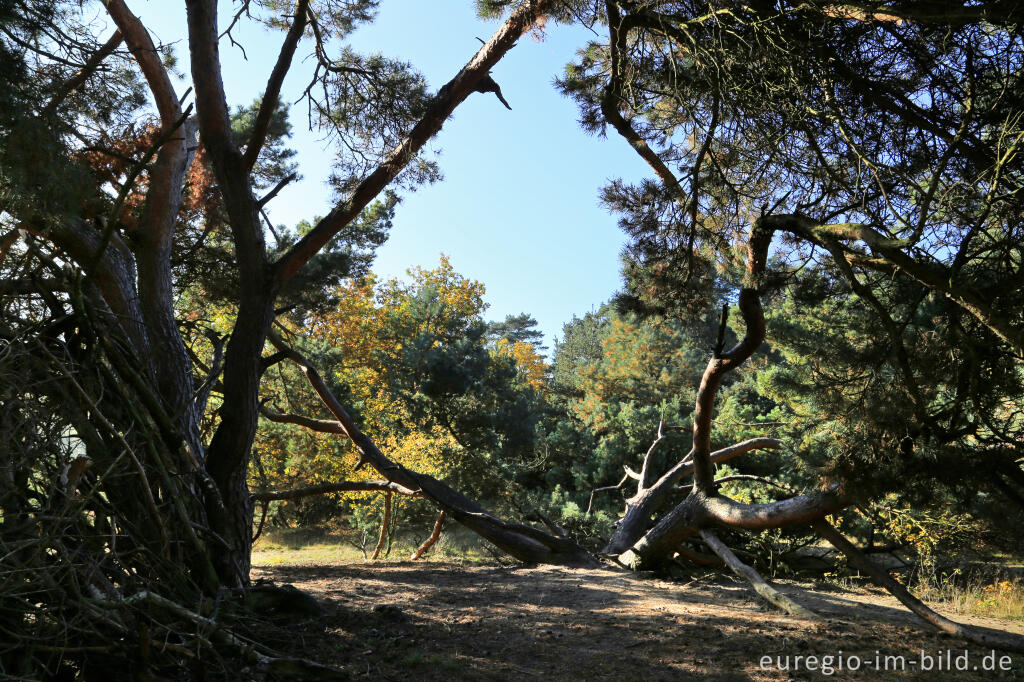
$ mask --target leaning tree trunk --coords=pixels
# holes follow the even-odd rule
[[[259,210],[261,204],[254,195],[248,175],[264,142],[270,115],[277,106],[278,94],[307,20],[308,2],[299,3],[261,104],[253,139],[249,140],[243,155],[232,139],[228,107],[221,78],[216,2],[212,0],[187,0],[192,72],[198,106],[199,129],[218,181],[234,240],[242,295],[234,329],[226,351],[223,382],[225,391],[220,422],[208,449],[208,466],[228,514],[217,529],[231,548],[222,550],[218,567],[223,577],[231,583],[247,584],[253,511],[247,484],[249,459],[258,421],[258,386],[264,367],[261,355],[273,317],[273,306],[277,292],[307,264],[333,237],[354,220],[412,162],[426,142],[438,133],[446,120],[527,29],[555,4],[554,0],[529,0],[515,9],[471,61],[437,92],[425,108],[425,113],[408,134],[353,191],[276,261],[270,262],[264,243]]]
[[[568,535],[555,535],[522,523],[506,521],[493,514],[480,505],[434,477],[416,472],[399,464],[380,451],[373,441],[359,429],[343,405],[339,402],[310,361],[285,343],[275,332],[269,338],[278,351],[301,368],[314,391],[334,417],[333,421],[313,419],[297,415],[286,415],[264,410],[263,415],[276,422],[297,424],[316,431],[343,435],[350,439],[359,453],[360,461],[356,468],[369,464],[391,483],[418,493],[435,504],[445,515],[465,526],[515,558],[528,563],[546,563],[577,566],[593,566],[598,562]]]
[[[748,242],[746,272],[738,307],[745,326],[745,334],[732,349],[723,350],[728,308],[724,309],[716,347],[702,377],[697,393],[693,421],[693,443],[691,451],[658,479],[650,470],[651,448],[645,457],[638,479],[636,495],[629,499],[623,517],[603,553],[619,557],[619,561],[634,568],[657,566],[667,560],[683,541],[707,527],[717,525],[735,528],[762,529],[812,522],[850,503],[834,489],[763,505],[741,504],[719,495],[714,475],[715,463],[761,448],[778,448],[782,443],[773,439],[754,439],[712,452],[711,445],[714,406],[718,390],[725,376],[743,364],[763,342],[766,330],[758,288],[763,277],[772,236],[782,225],[779,219],[769,217],[758,220],[751,230]],[[665,508],[674,496],[679,496],[678,481],[691,472],[695,482],[685,499],[666,513]]]

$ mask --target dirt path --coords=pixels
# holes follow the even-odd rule
[[[309,624],[304,646],[308,656],[342,665],[355,675],[392,680],[498,680],[521,679],[580,680],[740,680],[827,679],[821,670],[824,656],[832,656],[833,679],[944,679],[957,680],[1024,679],[1024,656],[1013,655],[1009,670],[984,671],[987,651],[969,648],[966,671],[949,670],[966,651],[962,642],[915,627],[913,617],[888,596],[861,590],[810,592],[798,585],[780,586],[792,597],[830,620],[821,626],[764,609],[743,584],[723,582],[672,582],[601,570],[574,570],[550,567],[523,568],[400,562],[317,566],[279,566],[254,569],[254,577],[290,583],[325,600],[331,613]],[[962,618],[975,625],[1024,632],[1024,623]],[[766,670],[759,665],[766,655],[773,660]],[[777,658],[787,664],[790,670],[776,669]],[[932,671],[920,672],[931,660]],[[859,671],[848,669],[859,661]]]

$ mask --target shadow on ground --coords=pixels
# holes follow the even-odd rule
[[[763,609],[745,585],[723,581],[664,581],[600,569],[524,568],[397,562],[388,563],[257,568],[254,577],[293,584],[321,599],[328,607],[328,614],[302,627],[296,641],[283,642],[318,660],[342,666],[356,677],[429,680],[589,679],[646,680],[737,680],[828,679],[821,669],[824,656],[830,656],[833,679],[1024,679],[1024,657],[1013,655],[1009,670],[984,671],[990,651],[967,649],[967,670],[938,670],[938,656],[953,667],[965,650],[964,643],[921,628],[896,602],[864,590],[813,592],[795,584],[782,586],[789,595],[829,619],[821,625]],[[765,656],[772,662],[761,668]]]

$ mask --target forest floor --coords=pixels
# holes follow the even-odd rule
[[[886,593],[861,587],[842,588],[823,584],[774,583],[794,599],[828,619],[821,625],[767,609],[746,585],[719,575],[671,580],[602,569],[533,568],[423,561],[261,566],[254,569],[253,578],[292,584],[321,600],[328,613],[282,631],[292,652],[347,669],[353,676],[389,680],[635,680],[938,679],[959,680],[1024,679],[1024,656],[984,650],[929,630]],[[955,619],[977,626],[1024,633],[1023,622],[957,615]]]

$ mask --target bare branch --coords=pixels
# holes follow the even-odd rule
[[[640,474],[637,478],[640,488],[645,488],[649,487],[654,475],[650,462],[652,456],[658,445],[663,441],[665,437],[663,428],[664,424],[662,420],[659,420],[657,435],[645,454],[643,460]],[[627,474],[631,473],[627,466],[626,468]]]
[[[217,335],[214,331],[210,331],[208,336],[213,346],[213,356],[211,364],[207,371],[207,376],[203,383],[197,391],[195,396],[196,410],[197,414],[201,416],[204,414],[210,393],[216,382],[222,368],[224,343],[226,343],[227,337]]]
[[[704,541],[735,573],[749,582],[755,591],[767,601],[791,615],[817,621],[821,620],[820,616],[801,606],[768,584],[755,569],[745,564],[711,531],[704,529],[699,534]]]
[[[289,70],[297,47],[302,37],[307,21],[309,0],[298,0],[292,24],[287,34],[275,65],[270,76],[255,120],[252,134],[247,144],[242,160],[243,167],[247,170],[251,170],[257,160],[266,138],[272,118],[278,106],[282,84]],[[261,207],[270,198],[267,198],[260,202]],[[269,196],[277,193],[278,187]]]
[[[265,491],[256,491],[251,494],[251,498],[255,501],[268,502],[282,500],[292,500],[319,495],[342,492],[376,492],[395,493],[409,497],[421,497],[422,493],[388,481],[376,480],[368,481],[345,481],[315,485],[289,490]]]
[[[100,65],[124,40],[121,29],[116,29],[109,39],[95,52],[87,60],[76,74],[61,85],[42,111],[44,117],[53,113],[68,96],[83,85],[88,78],[93,74]]]
[[[261,209],[270,201],[287,185],[297,178],[297,173],[291,173],[280,181],[263,197],[257,202]]]
[[[410,560],[418,560],[437,542],[440,537],[444,523],[447,518],[446,512],[441,511],[438,516],[430,535],[410,557]]]
[[[385,493],[385,506],[378,542],[371,558],[372,561],[378,559],[387,539],[389,526],[391,521],[392,503],[392,494],[390,490]]]
[[[345,434],[346,432],[343,425],[337,421],[316,419],[298,415],[278,413],[270,410],[264,406],[260,406],[260,414],[271,421],[279,423],[295,424],[317,432],[339,434]]]
[[[789,487],[761,476],[737,474],[717,478],[713,481],[716,487],[723,483],[735,481],[748,481],[757,482],[784,490],[790,493],[797,494],[795,490]],[[677,492],[689,492],[693,487],[692,483],[691,485],[681,486],[676,489]]]
[[[636,473],[631,471],[627,468],[627,472],[617,485],[601,487],[593,490],[590,496],[586,513],[588,516],[591,512],[595,495],[599,492],[602,492],[614,490],[620,490],[630,478],[629,473]],[[637,474],[637,480],[639,480],[639,476]]]
[[[521,35],[555,4],[555,0],[528,0],[514,10],[488,41],[456,76],[441,88],[428,105],[424,116],[413,128],[408,135],[371,174],[364,179],[343,202],[339,204],[274,264],[277,282],[285,282],[293,276],[342,229],[354,219],[415,157],[428,140],[438,133],[455,108],[465,100],[477,84],[515,43]]]

